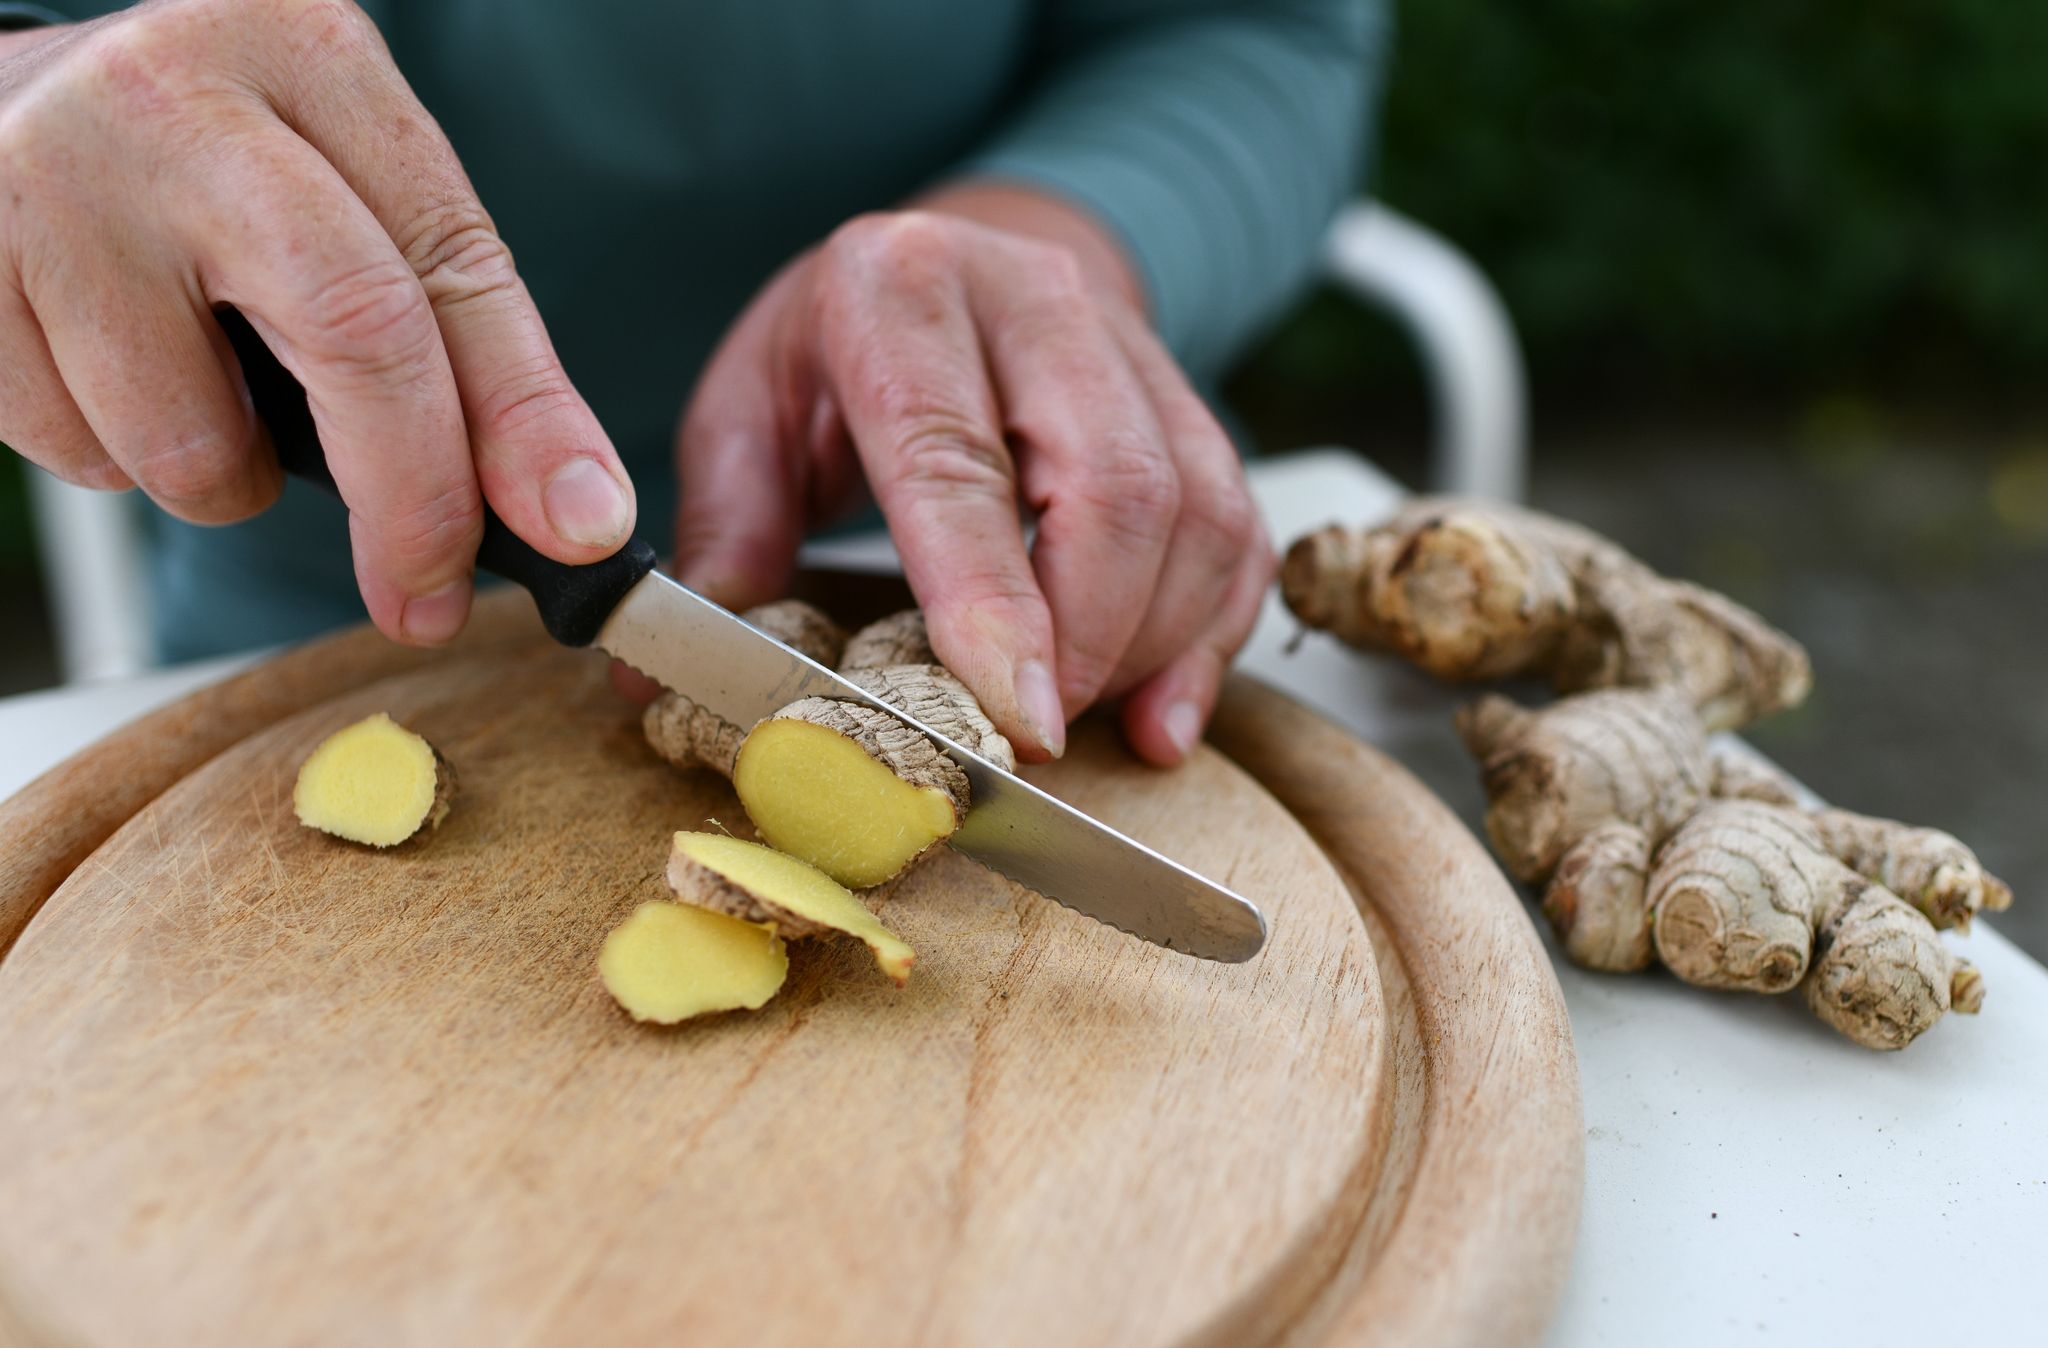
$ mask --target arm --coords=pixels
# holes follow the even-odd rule
[[[960,177],[1026,185],[1079,206],[1102,222],[1128,252],[1142,281],[1154,325],[1173,353],[1198,380],[1212,378],[1309,276],[1323,231],[1361,169],[1391,26],[1381,0],[1061,0],[1043,23],[1038,63],[1023,108],[962,166]]]

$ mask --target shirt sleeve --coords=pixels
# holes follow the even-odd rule
[[[1016,110],[962,166],[964,174],[1022,182],[1063,196],[1091,211],[1117,234],[1137,260],[1162,338],[1197,379],[1212,379],[1309,278],[1329,219],[1363,173],[1391,27],[1384,0],[1054,0],[1042,20],[1037,57]]]
[[[18,3],[13,0],[0,0],[0,31],[11,31],[67,21],[65,16],[53,10],[36,4]]]

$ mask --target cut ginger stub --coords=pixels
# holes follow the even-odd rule
[[[778,936],[796,939],[832,932],[854,936],[868,945],[881,972],[901,986],[907,979],[916,955],[908,945],[882,924],[852,892],[816,867],[764,845],[716,833],[682,832],[675,834],[667,875],[669,884],[683,903],[770,929]]]
[[[763,839],[775,849],[806,861],[846,887],[864,889],[886,882],[956,830],[968,807],[967,777],[933,742],[887,714],[860,704],[807,697],[756,725],[742,744],[732,775],[734,788]]]
[[[703,1014],[738,1009],[756,1010],[774,996],[786,979],[788,964],[784,942],[769,928],[701,908],[654,899],[641,904],[605,939],[598,958],[599,975],[610,994],[637,1020],[670,1025]]]
[[[453,769],[422,737],[398,724],[382,712],[340,730],[323,741],[300,767],[293,794],[294,811],[302,824],[341,838],[381,848],[404,842],[425,828],[437,827],[447,813],[456,787]]]

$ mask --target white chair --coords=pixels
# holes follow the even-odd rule
[[[1525,382],[1518,344],[1506,309],[1483,273],[1447,240],[1380,204],[1360,200],[1341,211],[1325,242],[1329,280],[1359,299],[1392,312],[1420,349],[1433,403],[1433,486],[1438,490],[1516,500],[1524,494],[1526,474]],[[147,667],[152,659],[137,514],[132,500],[74,488],[34,469],[28,473],[63,672],[68,683],[127,676]]]

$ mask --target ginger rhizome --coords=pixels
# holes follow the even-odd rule
[[[1538,675],[1569,696],[1536,711],[1490,695],[1461,711],[1457,728],[1483,771],[1489,839],[1509,873],[1540,890],[1544,909],[1571,960],[1597,970],[1637,970],[1659,963],[1696,985],[1771,993],[1797,989],[1814,1012],[1849,1038],[1872,1048],[1903,1048],[1948,1011],[1976,1012],[1984,995],[1978,971],[1940,942],[1938,930],[1965,929],[1976,912],[2006,908],[2012,893],[1951,835],[1836,809],[1808,808],[1790,781],[1752,758],[1710,752],[1706,735],[1800,703],[1812,685],[1807,657],[1798,643],[1724,596],[1658,574],[1598,534],[1537,513],[1491,503],[1423,498],[1369,529],[1330,525],[1295,542],[1282,569],[1283,598],[1302,621],[1361,648],[1395,652],[1443,678],[1464,681]]]
[[[655,751],[681,768],[708,768],[729,778],[762,842],[715,833],[683,832],[673,837],[666,877],[682,907],[766,936],[778,961],[785,941],[846,934],[867,944],[881,972],[901,986],[916,956],[853,892],[894,878],[954,833],[971,805],[968,777],[934,742],[876,707],[821,697],[802,698],[751,727],[734,726],[671,691],[646,709],[642,728]],[[787,601],[750,610],[743,617],[819,662],[838,665],[848,680],[1007,770],[1015,756],[966,687],[937,661],[916,610],[894,615],[849,636],[807,604]],[[766,978],[767,947],[739,942],[729,928],[706,928],[727,938],[716,951],[693,951],[693,929],[663,911],[679,905],[648,904],[606,942],[612,967],[604,981],[636,1017],[669,1020],[766,1001],[736,1001],[728,988],[758,992]]]
[[[1835,810],[1806,810],[1789,782],[1750,761],[1710,754],[1697,715],[1678,696],[1659,690],[1611,690],[1571,697],[1535,711],[1489,695],[1460,715],[1459,731],[1480,763],[1488,798],[1487,833],[1516,878],[1543,887],[1543,907],[1571,959],[1593,968],[1632,971],[1659,961],[1682,979],[1702,986],[1776,993],[1798,988],[1813,1011],[1852,1040],[1873,1048],[1901,1048],[1951,1009],[1974,1013],[1983,998],[1977,971],[1939,941],[1937,928],[1966,928],[1974,913],[2007,907],[2011,894],[1951,835]]]
[[[655,900],[642,903],[603,943],[597,964],[605,987],[626,1011],[638,1020],[669,1025],[703,1014],[736,1009],[759,1009],[781,988],[789,968],[784,943],[772,928],[688,904]]]
[[[643,713],[643,731],[650,745],[663,757],[680,768],[705,767],[729,778],[747,728],[734,725],[671,689],[662,693]],[[843,629],[814,607],[793,599],[754,607],[741,615],[746,621],[823,665],[835,665],[849,638]]]
[[[456,788],[455,770],[424,738],[400,725],[380,712],[332,734],[301,765],[293,792],[294,809],[300,823],[341,838],[379,848],[394,846],[442,823],[449,810]]]
[[[744,732],[671,692],[649,707],[643,722],[650,744],[678,766],[709,768],[730,778],[752,822],[769,845],[811,863],[846,887],[865,889],[891,880],[954,833],[972,803],[966,774],[932,741],[875,707],[823,697],[801,698]],[[790,601],[747,612],[747,619],[825,664],[839,655],[843,674],[882,701],[896,705],[947,737],[1009,770],[1015,755],[966,687],[937,661],[926,639],[922,616],[913,610],[886,618],[847,638],[830,621],[801,603]]]
[[[1606,538],[1562,520],[1497,503],[1418,497],[1382,524],[1362,529],[1333,524],[1293,543],[1280,570],[1283,598],[1300,621],[1356,646],[1397,653],[1443,679],[1478,682],[1523,674],[1545,677],[1561,692],[1610,687],[1657,687],[1678,690],[1697,708],[1709,729],[1731,728],[1803,701],[1812,679],[1804,648],[1749,610],[1712,591],[1658,574]]]

